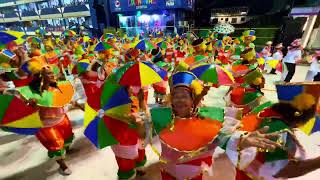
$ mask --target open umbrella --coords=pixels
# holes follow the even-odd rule
[[[270,67],[275,69],[278,64],[280,61],[278,60],[273,59],[269,60],[266,62]]]
[[[184,62],[189,65],[192,65],[203,62],[204,61],[208,60],[208,57],[206,56],[201,55],[197,55],[195,56],[190,56],[186,58],[185,58]]]
[[[111,77],[107,80],[103,86],[103,90],[102,90],[100,102],[101,106],[101,110],[96,110],[90,107],[90,105],[86,104],[85,109],[84,125],[85,129],[84,134],[96,147],[101,149],[108,146],[113,145],[119,143],[116,139],[112,134],[112,129],[107,128],[110,126],[110,122],[119,119],[123,120],[129,116],[126,116],[130,113],[132,100],[131,100],[126,89],[113,81],[114,76],[112,74]]]
[[[65,30],[62,34],[66,37],[74,37],[76,34],[76,32],[72,30]]]
[[[96,45],[94,49],[94,51],[99,51],[97,52],[101,51],[108,50],[113,48],[113,46],[108,43],[104,42],[100,42],[97,44]]]
[[[9,50],[8,49],[4,49],[0,51],[0,64],[5,62],[6,63],[7,63],[13,58],[17,55],[15,54]]]
[[[160,41],[162,42],[157,43],[157,46],[161,48],[162,49],[168,49],[166,48],[170,47],[169,43],[165,41]]]
[[[151,41],[147,40],[140,40],[135,46],[135,48],[143,51],[147,50],[148,51],[156,48],[156,44],[155,46]]]
[[[16,133],[21,134],[35,134],[43,125],[40,119],[37,109],[31,107],[26,105],[26,103],[22,100],[14,96],[10,95],[0,95],[0,127],[5,130]]]
[[[234,32],[235,30],[235,29],[231,24],[227,23],[219,23],[215,25],[213,29],[213,31],[218,33],[221,34],[230,34]]]
[[[0,44],[6,44],[13,41],[17,39],[18,38],[5,32],[0,32]]]
[[[110,33],[106,33],[104,34],[100,37],[100,41],[105,41],[111,38],[114,38],[114,34]]]
[[[39,44],[43,41],[39,38],[34,36],[29,36],[31,37],[27,37],[26,41],[29,43],[35,43]]]
[[[35,30],[36,35],[37,34],[41,34],[39,35],[43,36],[47,34],[47,31],[43,28],[39,28]]]
[[[38,100],[37,104],[38,106],[51,107],[61,107],[69,103],[71,100],[74,94],[74,90],[72,84],[68,81],[59,81],[57,85],[59,87],[57,88],[50,88],[49,90],[45,90],[41,95],[39,93],[35,93],[29,86],[26,86],[18,88],[17,89],[24,98],[28,100],[31,99],[36,99]]]
[[[218,65],[206,64],[201,64],[197,66],[192,68],[191,70],[198,78],[206,83],[212,83],[215,85],[230,85],[234,83],[234,79],[230,72]]]
[[[15,43],[19,45],[24,43],[25,41],[25,33],[23,32],[17,31],[13,31],[9,30],[11,31],[4,31],[7,33],[17,38],[15,41]]]
[[[167,72],[154,64],[149,62],[129,62],[122,67],[117,70],[116,75],[116,79],[118,83],[124,86],[138,86],[143,87],[141,86],[146,86],[159,82],[163,81],[166,76],[167,76]]]
[[[86,72],[89,68],[90,66],[90,61],[87,59],[83,59],[85,60],[80,60],[77,64],[77,70],[79,74]]]

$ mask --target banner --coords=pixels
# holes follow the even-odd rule
[[[193,8],[194,0],[110,0],[110,7],[112,12],[126,12],[130,11],[149,10],[155,10],[174,9],[178,8],[185,9],[191,9]]]

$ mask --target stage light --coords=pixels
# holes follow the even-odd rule
[[[138,21],[144,23],[145,22],[149,22],[150,20],[150,16],[145,14],[142,14],[142,15],[138,17]]]
[[[161,19],[160,18],[159,15],[155,14],[153,16],[152,14],[152,19],[157,20]]]
[[[137,15],[138,17],[141,16],[141,11],[137,11]]]

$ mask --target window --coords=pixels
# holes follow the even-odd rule
[[[237,23],[237,18],[232,18],[231,24],[232,23]]]
[[[244,17],[243,17],[241,18],[241,22],[243,22],[247,19]]]
[[[229,20],[229,18],[226,18],[225,21],[228,22]]]
[[[220,18],[220,20],[223,20],[225,18]]]

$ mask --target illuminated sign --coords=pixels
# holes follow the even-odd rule
[[[131,6],[144,6],[149,5],[156,4],[156,0],[129,0],[128,5]]]
[[[193,8],[194,0],[110,0],[110,7],[112,12],[126,12],[131,11],[146,10],[150,11],[154,10],[173,9],[177,8],[184,9],[189,9]]]

